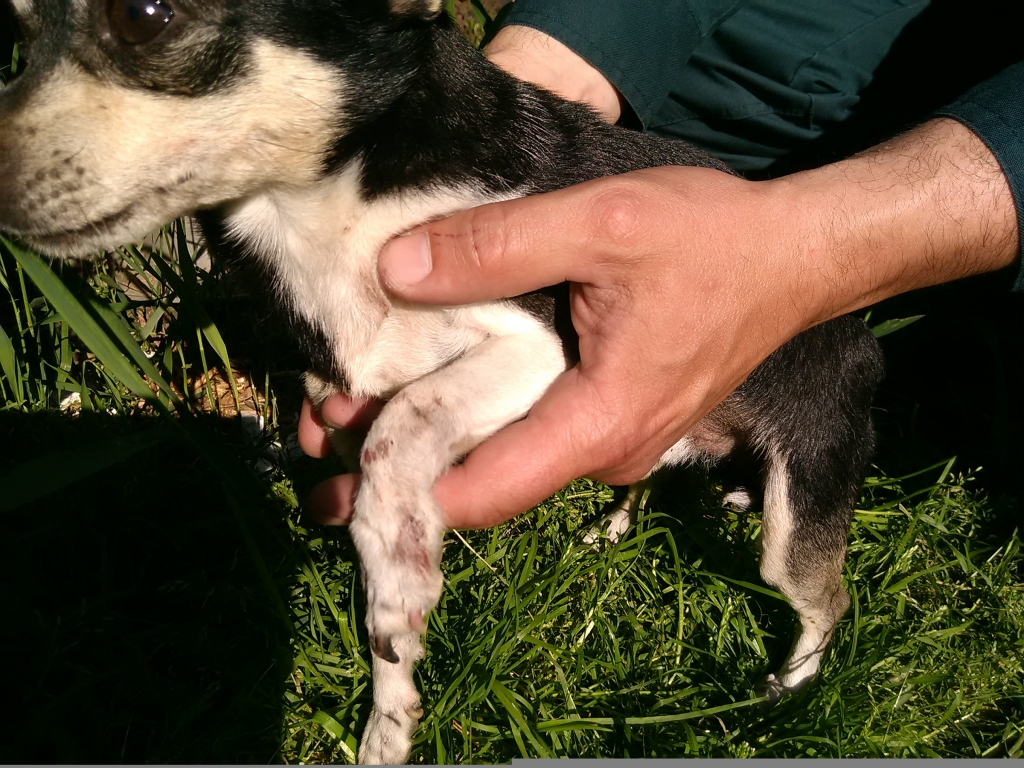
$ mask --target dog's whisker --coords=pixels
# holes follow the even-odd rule
[[[264,144],[299,154],[314,156],[320,153],[305,149],[291,146],[271,141],[267,139],[260,138],[255,140],[257,143]]]

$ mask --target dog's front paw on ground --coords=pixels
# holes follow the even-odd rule
[[[412,744],[412,737],[415,732],[423,712],[418,703],[405,707],[397,707],[386,712],[376,706],[371,712],[360,745],[358,757],[360,764],[368,765],[383,764],[404,764],[408,759]]]

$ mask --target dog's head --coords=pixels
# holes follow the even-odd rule
[[[54,255],[82,254],[137,239],[179,215],[246,197],[272,185],[303,185],[315,180],[327,170],[338,142],[350,126],[381,107],[415,68],[416,44],[422,44],[424,25],[441,11],[441,0],[11,0],[24,34],[25,72],[0,92],[0,229],[17,233],[36,248]]]

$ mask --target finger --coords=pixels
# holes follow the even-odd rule
[[[545,432],[544,426],[528,418],[507,427],[470,453],[462,464],[454,467],[435,483],[434,493],[443,510],[447,528],[488,528],[502,523],[535,506],[574,478],[572,473],[560,467],[557,461],[548,461],[531,449],[540,434]]]
[[[367,431],[382,409],[384,405],[383,401],[367,397],[352,397],[342,394],[337,394],[330,397],[321,405],[320,414],[322,421],[331,427],[361,431]]]
[[[317,522],[324,525],[347,525],[351,518],[354,507],[355,499],[361,480],[361,474],[345,474],[332,477],[322,482],[313,488],[307,497],[304,509],[307,515]]]
[[[409,300],[441,304],[462,304],[517,295],[565,281],[588,282],[608,238],[620,239],[638,228],[642,206],[640,195],[630,191],[634,183],[602,179],[558,191],[474,208],[421,227],[408,234],[391,240],[381,251],[378,267],[381,279],[393,293]]]
[[[527,81],[553,92],[568,100],[583,102],[595,110],[609,123],[615,123],[622,112],[623,102],[615,86],[596,68],[559,40],[531,27],[511,25],[502,28],[486,48],[485,54],[492,63],[519,79]]]
[[[308,398],[305,398],[302,404],[298,427],[298,439],[301,449],[309,456],[315,458],[324,458],[332,453],[330,441],[327,435],[325,426]]]
[[[618,459],[613,436],[616,425],[594,416],[603,412],[599,394],[573,369],[558,379],[525,419],[508,426],[472,451],[461,465],[454,467],[436,483],[434,490],[450,528],[482,528],[499,524],[531,508],[574,479],[591,473]]]

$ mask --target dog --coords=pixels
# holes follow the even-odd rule
[[[499,72],[463,40],[435,0],[11,0],[24,34],[27,69],[0,93],[0,226],[45,254],[74,257],[138,239],[174,218],[196,211],[213,253],[259,267],[311,362],[306,389],[317,406],[335,391],[388,399],[357,455],[363,476],[350,529],[361,563],[373,664],[373,704],[358,753],[363,763],[404,763],[422,710],[411,672],[424,652],[425,617],[440,599],[443,518],[431,490],[436,479],[477,444],[527,413],[556,377],[577,361],[565,286],[511,300],[445,308],[408,305],[391,299],[378,282],[375,259],[384,242],[414,226],[471,207],[648,167],[689,164],[727,171],[724,165],[695,148],[605,124],[590,110]],[[849,605],[841,574],[852,511],[873,446],[870,405],[883,368],[877,343],[861,320],[845,316],[808,330],[774,353],[660,460],[659,466],[716,461],[737,450],[751,451],[764,463],[761,576],[790,600],[801,624],[790,655],[762,687],[771,700],[812,680],[834,627]],[[615,535],[628,527],[638,494],[634,491],[611,521]]]

